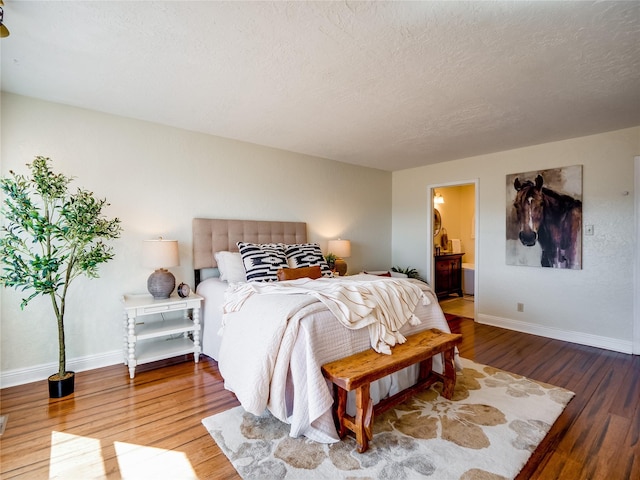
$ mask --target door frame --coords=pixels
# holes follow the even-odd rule
[[[479,208],[480,203],[479,188],[479,178],[467,180],[458,180],[450,182],[436,183],[427,185],[428,198],[427,237],[426,247],[427,251],[428,267],[428,276],[427,280],[431,286],[434,284],[435,272],[435,262],[433,261],[434,241],[433,232],[434,204],[434,200],[435,189],[440,188],[463,186],[473,184],[475,201],[474,210],[474,247],[475,251],[474,266],[474,319],[478,318],[478,311],[481,288],[478,267],[480,255],[479,242],[480,221]]]
[[[634,184],[635,235],[635,244],[634,279],[633,283],[634,287],[633,310],[634,314],[633,329],[632,354],[640,355],[640,156],[635,156],[634,161],[634,175],[635,179]]]

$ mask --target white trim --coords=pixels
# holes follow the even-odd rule
[[[26,368],[7,371],[3,371],[0,375],[0,384],[1,388],[10,387],[47,379],[52,374],[58,372],[58,365],[56,361],[55,363],[44,364]],[[124,364],[123,353],[122,349],[110,352],[73,359],[67,361],[67,369],[76,372],[90,370],[115,365],[119,363],[123,364],[123,375],[128,375],[128,371]]]
[[[586,333],[559,329],[526,322],[483,314],[480,314],[475,318],[478,323],[490,325],[521,332],[583,345],[595,347],[628,354],[632,354],[632,342],[628,340],[617,339],[613,338],[594,335]]]
[[[633,354],[640,355],[640,156],[634,157],[635,193],[634,197],[635,213],[635,242],[636,248],[635,252],[634,273],[634,287],[633,310],[634,314],[633,327]]]

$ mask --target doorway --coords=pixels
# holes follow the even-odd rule
[[[444,312],[469,318],[476,318],[478,293],[477,248],[477,233],[476,210],[478,191],[477,180],[431,185],[429,189],[431,201],[430,216],[433,234],[427,246],[429,256],[432,260],[431,265],[431,283],[439,294],[439,302]],[[442,288],[443,280],[447,282],[447,288]]]

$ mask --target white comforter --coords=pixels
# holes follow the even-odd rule
[[[400,328],[407,334],[423,329],[436,327],[448,332],[448,327],[438,306],[436,310],[441,315],[431,315],[427,324],[419,324],[413,316],[419,311],[424,312],[430,302],[419,301],[425,298],[434,298],[425,283],[368,276],[355,276],[345,279],[281,282],[271,285],[244,284],[229,288],[219,357],[219,369],[225,381],[225,387],[234,392],[245,409],[259,416],[267,407],[275,417],[291,424],[291,436],[304,435],[314,440],[327,443],[338,441],[331,414],[332,393],[320,370],[322,364],[366,349],[371,343],[380,347],[405,340]],[[372,386],[372,397],[376,401],[415,382],[415,367]],[[358,282],[367,282],[367,291],[357,293],[363,297],[357,303],[371,306],[369,313],[364,308],[354,317],[343,301],[345,289],[352,300],[358,289],[353,286]],[[301,294],[304,282],[320,287],[320,283],[331,283],[329,291],[313,287],[310,294]],[[385,305],[384,314],[372,307],[375,296]],[[368,327],[368,343],[363,343],[362,329]],[[398,285],[402,285],[395,296],[391,293]],[[399,302],[390,302],[389,298],[403,299]]]
[[[234,392],[245,410],[259,416],[266,408],[270,392],[270,385],[275,374],[278,379],[283,372],[275,373],[276,364],[281,356],[290,358],[292,347],[296,337],[300,319],[324,307],[313,298],[300,295],[272,294],[263,296],[252,296],[244,300],[242,309],[223,316],[223,338],[220,349],[219,370],[225,380],[225,387]],[[286,358],[280,360],[281,366],[285,364]]]

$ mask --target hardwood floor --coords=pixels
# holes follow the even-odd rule
[[[440,306],[445,313],[468,318],[474,318],[474,296],[468,295],[464,295],[464,297],[452,296],[439,299]]]
[[[237,474],[200,422],[204,418],[238,405],[234,395],[225,390],[215,362],[204,357],[198,365],[188,362],[139,367],[135,380],[129,381],[127,369],[122,365],[77,373],[75,394],[64,399],[48,400],[45,381],[0,390],[0,414],[9,416],[5,432],[0,438],[0,479],[43,479],[53,477],[67,479],[106,478],[239,479]],[[477,324],[467,319],[456,318],[450,321],[452,331],[464,334],[460,350],[463,357],[572,390],[575,396],[520,474],[517,479],[548,479],[623,480],[640,478],[640,357],[616,353]]]

